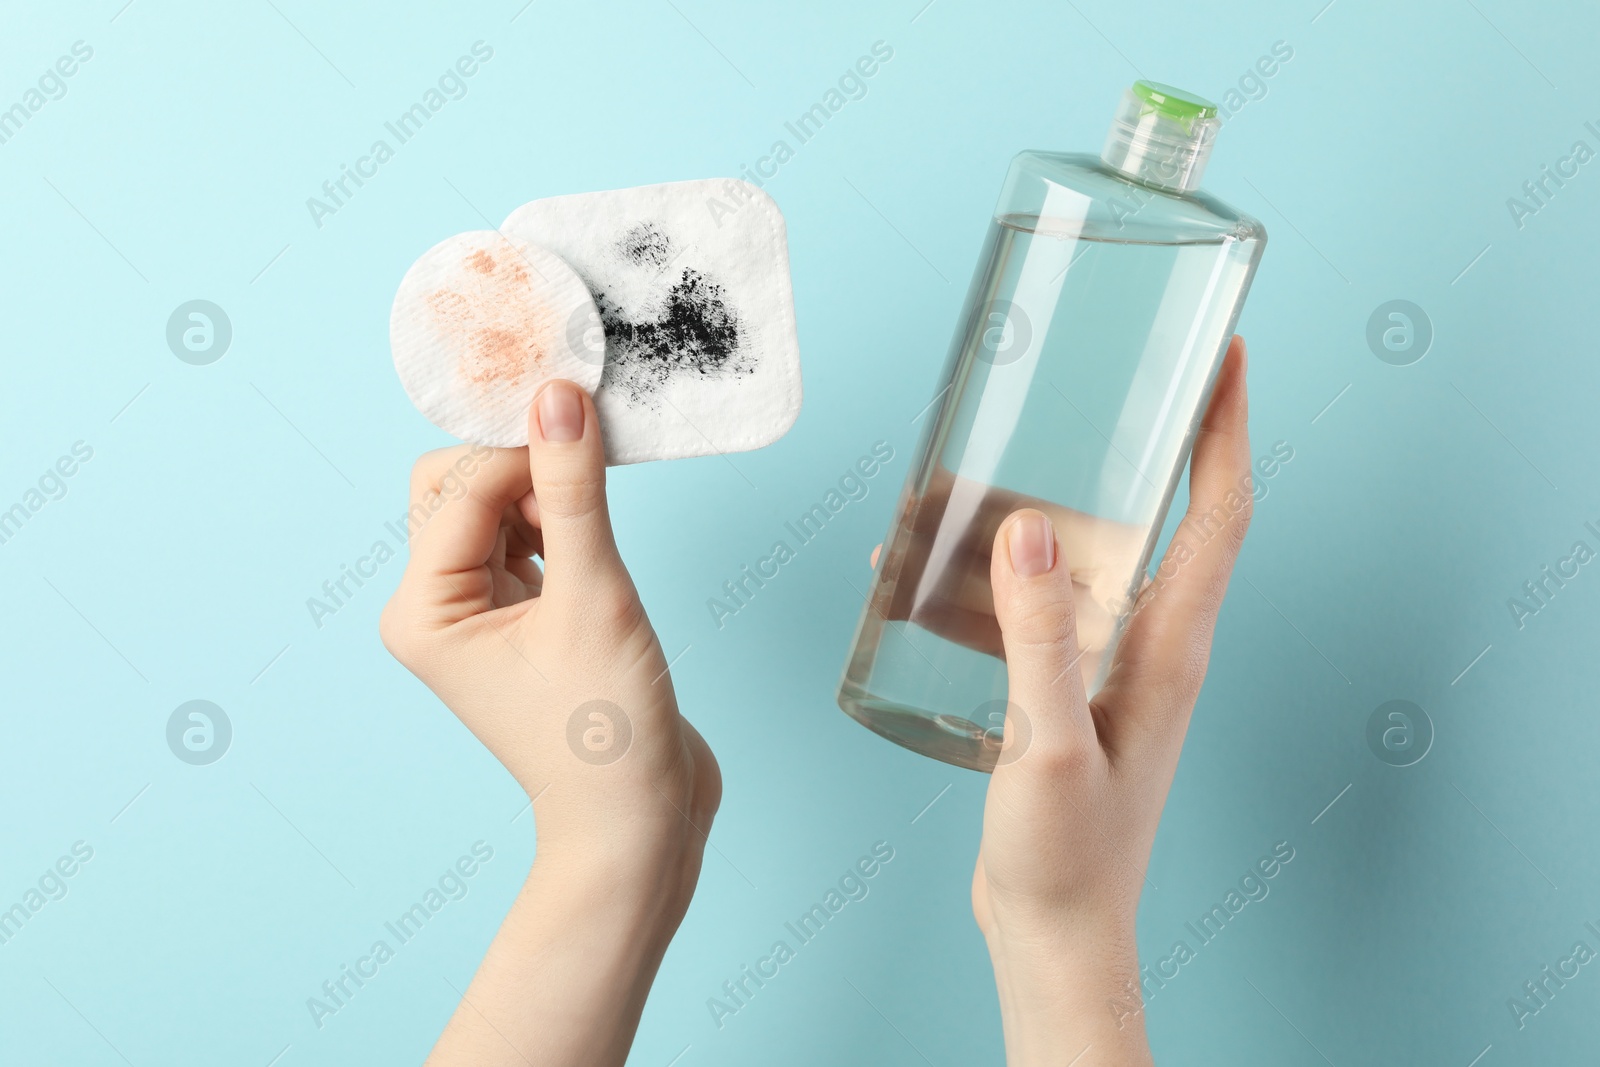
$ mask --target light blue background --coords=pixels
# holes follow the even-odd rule
[[[1279,840],[1296,858],[1147,1008],[1160,1063],[1539,1065],[1593,1054],[1600,967],[1587,967],[1519,1032],[1506,1001],[1600,922],[1595,776],[1600,574],[1587,567],[1519,631],[1505,603],[1600,518],[1595,462],[1597,163],[1518,229],[1505,202],[1600,120],[1593,50],[1600,15],[1574,0],[1529,8],[1502,0],[1243,2],[1204,10],[1189,3],[735,3],[344,5],[99,0],[8,11],[0,46],[0,107],[81,39],[95,56],[0,152],[2,508],[81,438],[95,456],[0,552],[5,759],[0,781],[0,907],[82,838],[95,857],[0,953],[0,1062],[298,1065],[420,1062],[452,1010],[532,857],[533,827],[511,778],[378,644],[375,619],[403,564],[396,560],[319,631],[304,604],[400,512],[413,456],[445,440],[408,405],[388,360],[387,309],[400,274],[424,248],[543,195],[738,173],[881,38],[895,57],[767,186],[787,215],[806,382],[806,408],[791,434],[763,452],[617,470],[611,484],[620,542],[670,657],[682,705],[719,754],[728,786],[698,896],[660,974],[631,1062],[643,1065],[999,1063],[1002,1051],[991,976],[967,903],[985,779],[903,752],[853,724],[832,703],[873,546],[886,526],[1007,159],[1021,147],[1097,150],[1119,91],[1139,73],[1219,97],[1280,40],[1295,54],[1223,131],[1206,187],[1264,220],[1273,237],[1240,329],[1250,338],[1254,450],[1287,440],[1296,452],[1257,509],[1153,859],[1140,918],[1143,955],[1154,960]],[[705,602],[880,438],[898,452],[886,473],[720,632]],[[320,1031],[304,1003],[478,839],[496,849],[464,900],[450,905]],[[873,885],[720,1031],[705,1001],[880,839],[897,851]],[[495,57],[347,206],[315,228],[304,203],[480,38]],[[1370,713],[1390,698],[1416,701],[1438,730],[1428,758],[1405,770],[1380,763],[1363,740]],[[1371,311],[1395,297],[1421,304],[1437,331],[1427,358],[1404,368],[1379,362],[1363,339]],[[221,762],[193,768],[166,749],[166,717],[194,697],[224,706],[236,733]],[[225,359],[189,367],[165,347],[168,314],[195,297],[224,306],[236,333]]]

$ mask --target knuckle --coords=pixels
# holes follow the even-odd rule
[[[447,482],[453,477],[452,472],[463,475],[470,469],[467,465],[469,454],[476,458],[478,446],[456,445],[423,453],[413,464],[409,485],[411,501],[416,502],[439,492],[440,482]]]
[[[431,488],[432,474],[441,464],[442,460],[451,450],[446,448],[423,453],[413,464],[410,476],[410,494],[413,499],[418,498]]]
[[[1175,713],[1186,710],[1196,702],[1207,672],[1209,657],[1209,640],[1200,639],[1186,642],[1151,680],[1156,704]]]
[[[1041,647],[1048,648],[1070,647],[1076,644],[1076,622],[1072,604],[1067,600],[1026,598],[1013,606],[1007,625],[1003,627],[1005,638],[1019,648]]]
[[[1243,503],[1234,517],[1234,521],[1230,525],[1230,542],[1236,545],[1242,541],[1252,521],[1255,508],[1255,499],[1253,494],[1244,494]]]
[[[1231,527],[1223,544],[1225,564],[1222,577],[1225,584],[1234,562],[1242,550],[1248,527],[1248,515],[1242,520]]]
[[[568,476],[544,480],[536,483],[535,494],[541,513],[564,518],[581,518],[603,509],[605,502],[605,479],[603,473],[579,473]]]
[[[588,612],[594,624],[607,634],[631,634],[648,628],[648,623],[641,600],[628,583],[604,582],[586,592],[585,597]]]
[[[384,646],[397,661],[410,668],[416,660],[420,651],[417,630],[408,618],[408,614],[398,596],[391,599],[380,614],[379,623],[379,635]]]
[[[1088,743],[1067,737],[1047,742],[1036,739],[1023,758],[1030,762],[1035,773],[1053,780],[1079,780],[1087,774],[1093,764],[1093,753]]]

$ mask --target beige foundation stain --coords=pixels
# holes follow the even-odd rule
[[[478,393],[489,395],[520,387],[530,378],[541,379],[550,375],[551,352],[555,351],[560,318],[539,293],[526,259],[510,242],[500,238],[492,247],[475,249],[463,258],[461,271],[446,284],[427,294],[426,302],[432,316],[432,326],[448,350],[459,353],[457,374]]]

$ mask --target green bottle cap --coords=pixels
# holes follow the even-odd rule
[[[1133,93],[1150,109],[1190,127],[1195,121],[1215,118],[1218,113],[1217,105],[1204,98],[1162,83],[1140,80],[1132,86]]]

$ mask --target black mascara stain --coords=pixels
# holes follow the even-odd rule
[[[686,268],[659,306],[631,316],[609,302],[603,292],[595,295],[610,351],[602,384],[623,394],[633,406],[659,407],[656,393],[669,382],[691,376],[707,379],[750,374],[755,366],[741,345],[742,327],[737,315],[727,302],[724,288],[697,271]]]
[[[639,266],[649,266],[661,269],[669,263],[671,258],[671,241],[653,222],[644,222],[627,231],[618,243],[618,251],[625,259]]]

